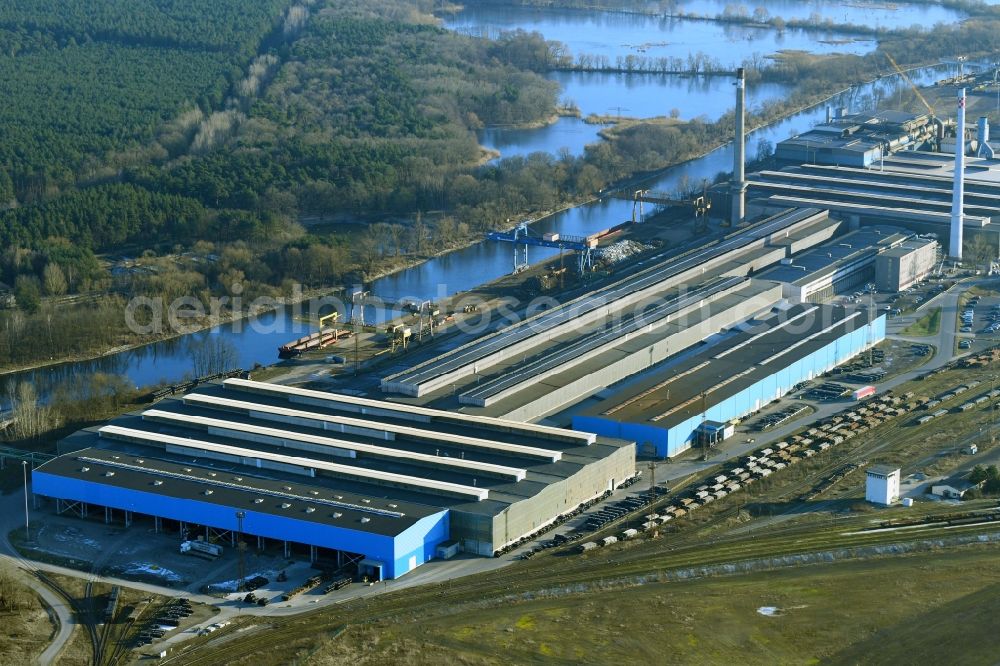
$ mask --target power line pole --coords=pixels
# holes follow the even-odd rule
[[[706,429],[707,417],[707,393],[703,392],[701,395],[702,409],[702,413],[701,426],[699,430],[699,437],[701,438],[702,450],[702,460],[706,462],[709,458],[709,448],[710,444]]]
[[[994,424],[996,416],[996,401],[993,397],[993,392],[995,391],[996,377],[995,375],[991,377],[991,398],[989,404],[989,412],[987,422],[988,442],[991,443],[994,441]]]
[[[238,554],[238,576],[237,591],[241,592],[245,591],[246,585],[246,577],[245,554],[246,544],[243,538],[243,520],[245,516],[245,511],[237,511],[236,515],[238,523],[237,546]]]
[[[868,329],[869,361],[869,368],[873,367],[874,335],[872,328],[874,319],[874,299],[876,291],[876,287],[874,283],[871,283],[867,285],[869,289],[869,296]]]
[[[650,508],[652,508],[654,502],[656,497],[655,490],[655,481],[656,461],[654,460],[649,463],[650,479]]]
[[[28,497],[28,490],[27,469],[28,463],[26,460],[22,460],[22,464],[24,479],[24,495],[25,517],[25,540],[30,542],[30,525],[29,520]]]

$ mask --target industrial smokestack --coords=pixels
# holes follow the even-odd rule
[[[956,149],[953,197],[949,252],[950,256],[957,261],[962,261],[964,190],[965,138],[966,93],[963,87],[958,93],[956,124]]]
[[[739,224],[745,218],[745,193],[746,189],[744,165],[745,161],[745,72],[743,68],[737,69],[734,151],[734,165],[732,183],[732,209],[731,220],[733,225]]]

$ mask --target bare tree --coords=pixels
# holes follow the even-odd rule
[[[40,401],[32,383],[21,381],[9,396],[9,401],[12,406],[11,415],[13,423],[10,429],[14,439],[33,439],[57,426],[57,418],[51,408]]]
[[[230,371],[238,367],[239,359],[237,351],[231,343],[218,336],[209,336],[200,341],[191,343],[190,351],[194,373],[198,377],[204,377]]]

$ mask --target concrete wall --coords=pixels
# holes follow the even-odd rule
[[[872,323],[847,334],[806,356],[792,362],[740,392],[709,406],[703,415],[697,414],[673,426],[665,427],[643,422],[629,423],[598,416],[573,416],[573,428],[596,433],[600,435],[636,441],[640,452],[655,450],[656,455],[662,457],[675,456],[692,447],[695,432],[703,420],[726,422],[745,417],[784,395],[800,382],[812,379],[845,362],[868,347],[869,337],[874,345],[885,338],[885,316],[880,316]]]
[[[497,516],[494,521],[494,549],[499,548],[539,529],[555,520],[557,516],[567,513],[582,503],[600,495],[635,474],[636,468],[635,460],[636,450],[634,446],[623,446],[602,460],[581,467],[578,472],[560,482],[551,484],[535,495],[511,505],[508,510]]]
[[[235,511],[245,510],[243,529],[246,534],[360,554],[385,563],[384,576],[394,579],[432,558],[437,544],[449,540],[449,518],[447,509],[422,519],[394,537],[287,517],[187,498],[178,498],[151,492],[145,492],[50,474],[40,469],[32,473],[32,488],[34,493],[46,497],[76,501],[225,530],[237,529]]]
[[[450,521],[452,538],[460,542],[464,551],[489,556],[496,550],[553,522],[559,515],[567,513],[582,503],[597,496],[635,474],[635,446],[622,446],[601,460],[580,466],[577,472],[561,481],[550,483],[531,496],[515,502],[495,516],[463,511],[459,506],[451,510]]]
[[[875,265],[876,287],[879,292],[885,293],[901,291],[930,274],[934,269],[937,256],[937,247],[935,243],[924,243],[905,254],[880,255],[876,260]]]

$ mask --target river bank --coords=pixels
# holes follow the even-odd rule
[[[510,266],[509,248],[486,247],[479,234],[471,234],[431,253],[394,257],[390,264],[364,276],[364,282],[376,296],[392,303],[400,299],[387,281],[405,284],[406,293],[420,300],[432,300],[481,287],[504,275],[509,269],[497,272],[494,267],[476,264],[473,270],[457,270],[459,265],[468,264],[471,257],[460,257],[464,251],[480,247],[473,254],[503,256],[503,267]],[[603,189],[598,194],[567,198],[562,205],[550,210],[540,210],[512,221],[504,227],[514,227],[521,219],[532,218],[537,231],[553,231],[584,236],[588,231],[577,228],[582,219],[593,231],[627,219],[627,202],[605,203],[607,193],[640,184],[654,182],[668,174],[684,176],[690,166],[714,175],[719,170],[700,163],[707,159],[713,163],[726,161],[719,151],[732,141],[720,141],[682,160],[677,160],[654,171],[634,174]],[[126,345],[119,345],[99,353],[52,359],[24,366],[4,368],[0,375],[6,377],[17,374],[130,354],[142,348],[151,348],[182,337],[181,333]],[[800,96],[786,102],[780,113],[750,124],[757,130],[777,126],[805,111],[813,110],[845,93],[848,88],[836,93],[805,99]],[[259,357],[265,365],[273,361],[276,345],[286,341],[269,332],[253,344],[267,353]],[[336,286],[308,290],[294,299],[281,299],[269,311],[274,312],[316,296],[328,295]],[[237,320],[247,318],[247,312],[235,317],[229,312],[225,317],[204,321],[198,332],[220,328]],[[535,263],[546,258],[546,252],[540,249],[535,254]],[[443,288],[457,286],[458,290],[447,294]],[[426,277],[425,284],[416,284],[415,278]],[[115,364],[109,364],[113,372],[121,371]],[[567,228],[567,216],[574,219]],[[427,272],[419,277],[412,271]],[[175,380],[178,370],[173,370]]]

